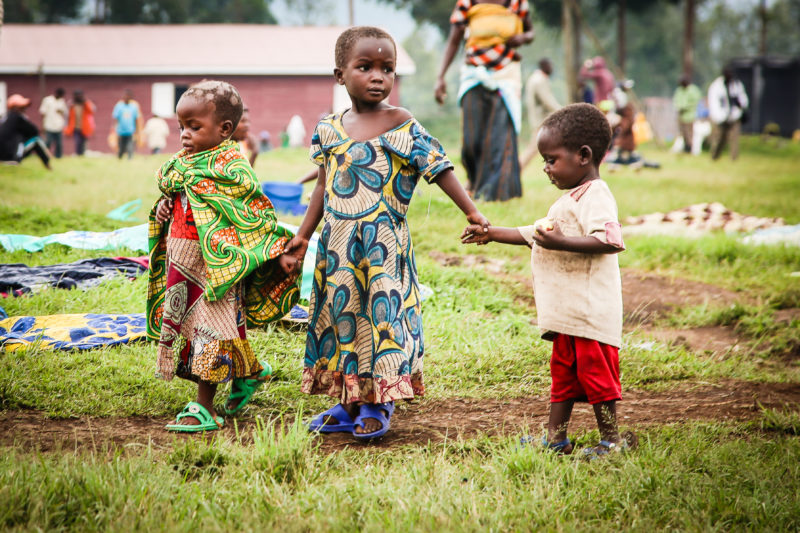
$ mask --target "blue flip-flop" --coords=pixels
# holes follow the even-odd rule
[[[394,401],[376,404],[365,404],[361,406],[359,415],[355,418],[354,426],[352,432],[355,438],[362,440],[367,440],[382,436],[387,433],[390,428],[390,423],[391,417],[394,411]],[[368,418],[373,418],[378,420],[381,424],[381,428],[375,432],[369,433],[357,433],[355,427],[364,427],[364,420]]]
[[[308,431],[316,431],[322,433],[347,432],[352,432],[354,428],[354,422],[348,413],[340,403],[314,417],[308,427]],[[324,421],[326,416],[330,416],[339,422],[335,424],[327,423]]]

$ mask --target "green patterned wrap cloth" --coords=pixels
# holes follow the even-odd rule
[[[300,297],[300,273],[287,276],[274,259],[283,253],[285,244],[294,236],[290,231],[278,225],[272,203],[263,193],[255,173],[235,141],[225,141],[213,149],[195,154],[186,154],[183,149],[167,161],[157,173],[158,186],[165,196],[172,197],[181,192],[185,193],[192,210],[207,271],[207,277],[204,295],[210,301],[219,300],[235,284],[244,282],[244,302],[248,327],[257,327],[285,316]],[[155,221],[157,202],[150,211],[148,230],[150,264],[147,303],[147,337],[154,340],[159,339],[166,282],[166,241],[169,225]]]

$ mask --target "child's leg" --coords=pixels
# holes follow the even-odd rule
[[[214,420],[216,420],[217,414],[214,409],[213,403],[217,388],[217,384],[214,384],[203,381],[198,381],[198,393],[195,401],[205,407]],[[188,416],[181,419],[180,423],[186,425],[199,425],[201,421],[192,416]]]
[[[547,442],[552,444],[564,441],[567,437],[567,431],[569,422],[574,404],[573,400],[558,402],[552,402],[550,412],[548,426]],[[569,453],[567,450],[565,453]]]
[[[601,402],[593,405],[599,431],[601,436],[601,440],[616,444],[620,442],[620,437],[617,424],[616,407],[616,400]]]

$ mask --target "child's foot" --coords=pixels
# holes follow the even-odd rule
[[[382,436],[389,430],[391,418],[394,411],[394,401],[375,404],[363,404],[360,408],[359,415],[355,420],[353,435],[358,439],[365,440]]]
[[[234,415],[244,407],[250,400],[253,394],[270,378],[272,371],[271,367],[262,361],[262,371],[254,373],[247,377],[234,379],[231,387],[231,391],[224,407],[224,412],[229,415]]]
[[[185,408],[177,415],[174,423],[167,424],[165,428],[170,431],[185,432],[190,433],[204,431],[211,431],[221,429],[225,421],[214,412],[213,407],[209,408],[197,402],[189,402]]]
[[[638,447],[638,436],[630,430],[619,435],[618,441],[612,441],[602,440],[595,446],[583,450],[583,454],[587,459],[592,460],[604,457],[616,453],[623,453]]]
[[[307,428],[311,431],[317,431],[322,433],[349,432],[353,431],[354,420],[357,416],[360,408],[358,404],[353,403],[345,405],[340,403],[314,417]]]

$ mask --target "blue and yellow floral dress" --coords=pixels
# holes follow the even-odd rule
[[[454,168],[439,143],[414,118],[370,140],[357,141],[349,137],[342,125],[341,115],[330,115],[319,122],[312,137],[311,158],[316,164],[325,166],[327,176],[324,199],[324,224],[320,235],[314,275],[302,385],[303,392],[338,397],[342,403],[358,402],[381,403],[423,395],[422,362],[424,347],[419,292],[413,248],[406,219],[406,212],[420,177],[431,183],[441,171]]]

